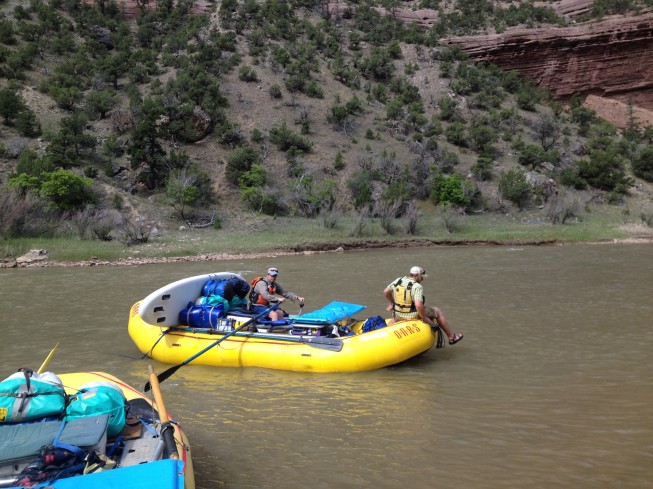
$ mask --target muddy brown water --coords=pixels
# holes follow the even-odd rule
[[[142,359],[126,333],[130,305],[159,286],[186,276],[215,271],[237,271],[250,279],[273,265],[280,269],[279,283],[306,297],[306,311],[336,300],[367,304],[366,315],[384,314],[383,287],[415,265],[424,266],[430,277],[424,282],[428,303],[442,306],[455,330],[466,334],[462,343],[427,353],[401,365],[370,372],[343,374],[312,374],[254,369],[223,369],[186,365],[161,384],[168,409],[186,429],[191,441],[198,488],[466,488],[652,488],[653,481],[653,244],[436,248],[354,251],[347,253],[122,267],[0,269],[0,306],[3,337],[0,347],[4,377],[25,365],[37,369],[58,340],[61,344],[47,368],[54,371],[104,370],[142,388],[150,362],[159,373],[170,366]],[[297,313],[297,305],[289,305],[288,312]]]

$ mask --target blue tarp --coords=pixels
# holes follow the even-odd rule
[[[53,482],[45,483],[45,487],[53,487],[57,489],[123,489],[127,488],[138,489],[184,489],[183,461],[179,460],[165,459],[157,461],[103,471],[80,476],[61,479]],[[44,487],[40,485],[34,487]]]
[[[367,306],[343,302],[331,302],[320,309],[309,312],[300,316],[291,316],[290,318],[293,324],[331,324],[335,322],[352,316],[365,309]]]

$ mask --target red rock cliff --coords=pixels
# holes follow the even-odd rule
[[[500,34],[452,38],[442,41],[446,44],[459,46],[475,60],[491,62],[507,70],[516,70],[551,90],[557,98],[565,99],[575,93],[586,95],[592,94],[623,101],[631,100],[632,104],[653,110],[653,14],[636,17],[613,16],[600,22],[586,23],[563,28],[512,29]]]

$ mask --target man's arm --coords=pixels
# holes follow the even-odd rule
[[[280,295],[291,300],[293,302],[297,301],[298,300],[303,303],[304,302],[304,298],[299,296],[294,293],[293,292],[284,290],[279,284],[276,284],[277,292]]]
[[[422,300],[416,300],[415,302],[415,306],[421,320],[426,323],[432,325],[434,325],[433,321],[429,318],[426,314],[424,303]]]
[[[390,311],[394,310],[394,298],[391,289],[387,287],[387,288],[384,289],[384,295],[390,304],[389,305],[385,310]]]

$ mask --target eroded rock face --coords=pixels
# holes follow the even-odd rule
[[[475,60],[491,62],[506,70],[516,70],[551,90],[558,99],[565,99],[576,93],[583,95],[591,94],[625,101],[630,100],[632,104],[653,111],[653,13],[635,17],[614,16],[601,21],[561,28],[523,29],[510,29],[501,34],[452,38],[445,40],[446,44],[459,46]]]

